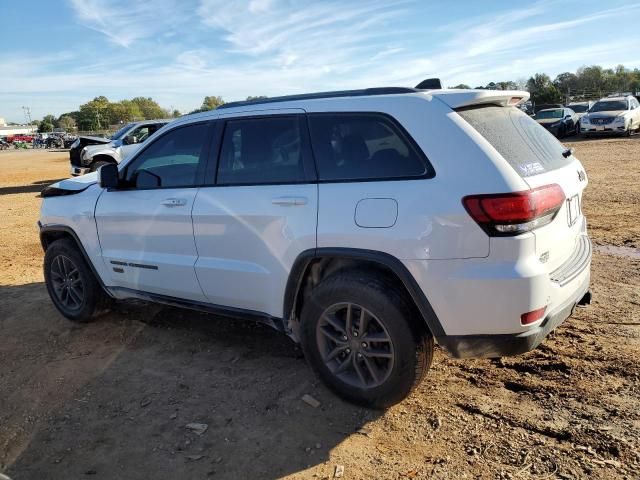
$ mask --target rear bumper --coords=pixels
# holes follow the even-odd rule
[[[589,288],[591,276],[587,276],[575,293],[566,302],[549,313],[541,324],[525,332],[514,334],[482,335],[468,335],[448,336],[437,338],[438,343],[452,356],[458,358],[494,358],[521,354],[535,349],[546,337],[549,333],[571,316],[576,305],[590,302],[591,294]]]

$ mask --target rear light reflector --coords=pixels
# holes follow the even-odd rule
[[[536,322],[541,319],[542,319],[546,311],[546,306],[544,307],[521,315],[521,325],[529,325]]]
[[[474,195],[463,197],[462,202],[465,208],[470,215],[489,236],[496,236],[517,235],[550,223],[562,206],[565,196],[561,187],[555,183],[530,190],[510,193]]]

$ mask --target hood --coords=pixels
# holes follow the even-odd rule
[[[41,197],[48,197],[73,194],[81,192],[85,190],[92,185],[97,184],[98,178],[98,172],[92,172],[81,176],[63,180],[48,186],[42,190]]]
[[[81,136],[78,138],[89,140],[93,142],[103,144],[110,143],[112,140],[108,138],[92,136]]]
[[[610,111],[596,112],[590,113],[588,114],[589,118],[609,118],[613,117],[624,116],[627,112],[626,110],[622,110],[620,111]]]

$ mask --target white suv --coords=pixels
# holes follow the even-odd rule
[[[589,302],[591,248],[580,200],[587,182],[582,164],[547,131],[514,106],[529,97],[526,92],[384,88],[286,97],[234,104],[171,122],[122,165],[106,165],[95,173],[57,183],[44,191],[40,223],[46,285],[56,308],[71,320],[86,321],[114,299],[136,298],[263,321],[299,341],[311,366],[334,391],[352,401],[380,408],[404,399],[429,368],[435,341],[454,357],[497,357],[531,351],[580,304]]]

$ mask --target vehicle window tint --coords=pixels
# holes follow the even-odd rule
[[[487,106],[459,109],[457,113],[485,138],[522,177],[539,174],[565,166],[573,160],[570,155],[567,159],[562,155],[565,149],[559,141],[542,126],[518,109],[513,107]]]
[[[390,179],[422,176],[428,173],[425,163],[412,145],[390,119],[381,114],[314,114],[309,116],[312,145],[317,165],[320,180]]]
[[[219,161],[217,184],[253,184],[298,182],[305,181],[304,156],[299,116],[272,116],[274,117],[228,120],[225,127]]]
[[[206,137],[207,125],[203,123],[177,128],[163,135],[154,141],[136,158],[127,173],[127,180],[138,188],[188,187],[196,185],[201,153]]]

